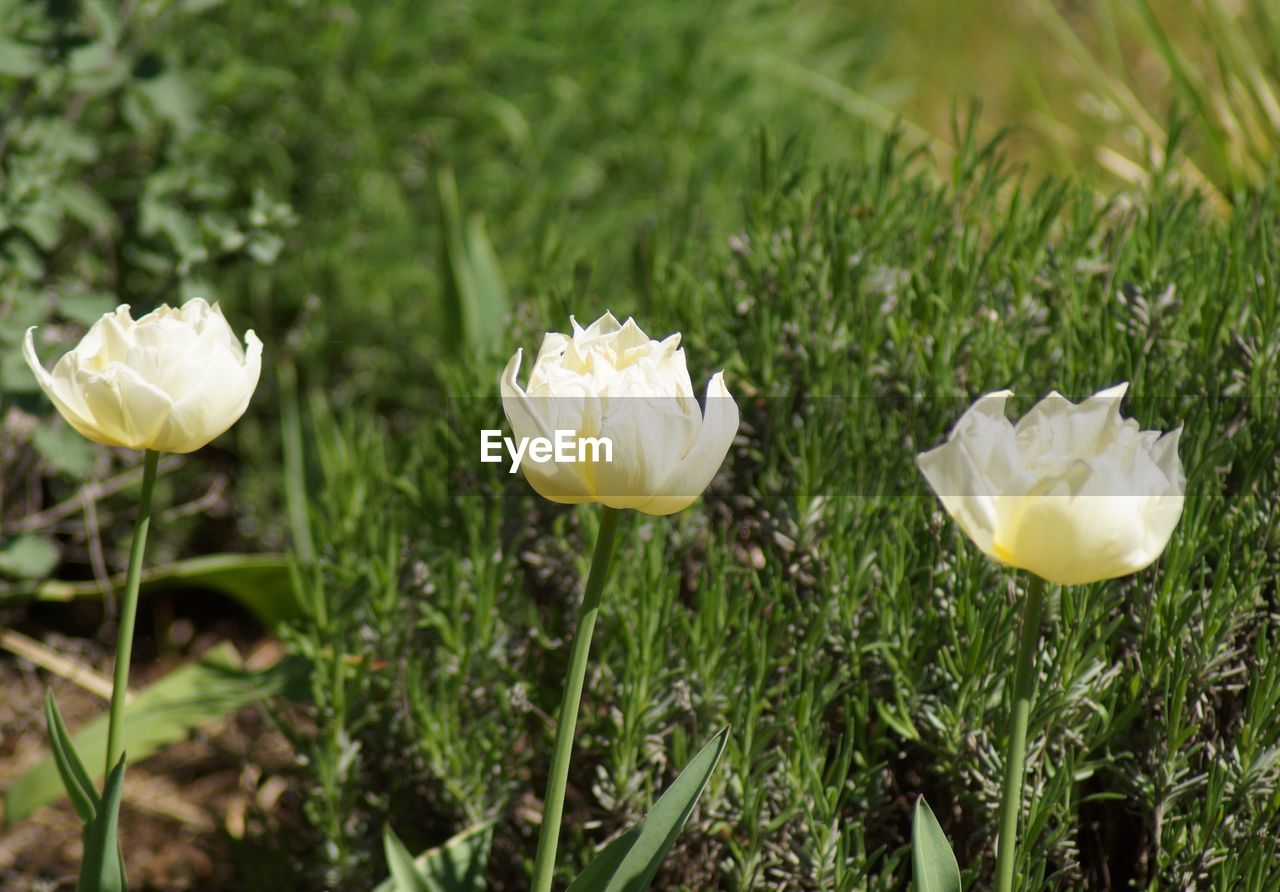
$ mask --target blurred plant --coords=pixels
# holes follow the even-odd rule
[[[1014,125],[1025,129],[1012,143],[1016,155],[1042,170],[1072,171],[1107,177],[1137,188],[1150,188],[1152,172],[1169,166],[1205,192],[1216,214],[1226,214],[1236,193],[1246,185],[1259,183],[1272,171],[1280,136],[1280,14],[1267,0],[1203,0],[1161,5],[1147,0],[1038,0],[999,3],[993,16],[990,3],[973,4],[972,15],[962,6],[920,0],[910,4],[872,4],[863,14],[891,36],[882,47],[880,73],[898,97],[895,108],[935,134],[943,133],[955,95],[980,97],[990,111],[988,127]],[[1185,128],[1190,139],[1170,140],[1177,128]],[[1176,142],[1182,153],[1169,157],[1169,143]],[[946,76],[949,90],[935,87]]]
[[[789,134],[822,125],[826,157],[837,158],[860,138],[854,123],[830,119],[802,87],[759,72],[754,50],[761,47],[841,81],[854,78],[868,56],[868,36],[845,25],[849,14],[826,3],[731,0],[709,4],[604,2],[504,2],[263,5],[255,0],[228,0],[209,29],[189,36],[214,105],[212,151],[243,178],[289,194],[303,219],[293,237],[307,249],[291,252],[269,286],[251,271],[255,321],[284,329],[309,314],[308,332],[296,355],[301,377],[326,375],[335,406],[372,401],[417,412],[434,404],[426,389],[398,386],[403,379],[435,379],[443,354],[471,356],[477,341],[488,342],[515,300],[554,267],[576,295],[591,289],[603,305],[646,289],[657,258],[711,224],[728,225],[737,212],[737,184],[748,174],[751,139],[764,123]]]

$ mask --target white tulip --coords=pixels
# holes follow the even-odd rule
[[[34,328],[27,330],[23,353],[40,384],[67,422],[85,437],[105,445],[183,454],[197,450],[228,429],[244,413],[260,377],[262,344],[252,331],[246,332],[246,352],[217,307],[195,298],[178,309],[164,306],[134,321],[126,304],[98,320],[73,350],[61,357],[50,374],[39,361],[34,344]]]
[[[738,409],[719,372],[711,378],[706,389],[705,414],[696,401],[678,333],[660,342],[649,339],[631,318],[621,325],[609,312],[583,330],[572,318],[573,334],[547,333],[524,390],[517,382],[523,351],[516,351],[499,381],[505,413],[516,438],[554,438],[557,431],[573,431],[578,438],[605,438],[612,444],[610,461],[566,462],[525,460],[519,467],[535,490],[550,500],[562,503],[600,502],[609,507],[634,509],[653,515],[668,515],[689,506],[705,489],[721,465],[739,427]]]
[[[1037,404],[1014,427],[1004,416],[1009,390],[986,394],[964,413],[943,445],[918,456],[918,464],[950,516],[986,555],[1059,584],[1079,584],[1127,575],[1147,567],[1163,552],[1184,507],[1185,476],[1176,450],[1181,428],[1168,433],[1140,430],[1137,421],[1120,417],[1119,408],[1127,383],[1100,392],[1076,406],[1054,391]]]

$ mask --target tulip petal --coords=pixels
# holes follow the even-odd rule
[[[101,373],[76,368],[75,384],[80,392],[97,434],[94,438],[99,442],[136,449],[150,449],[156,435],[168,421],[173,405],[168,395],[151,384],[138,372],[119,362],[113,362]]]
[[[723,372],[718,372],[708,382],[701,428],[687,453],[678,461],[672,473],[658,489],[658,494],[638,508],[643,512],[652,515],[667,515],[682,510],[703,493],[720,468],[739,429],[740,419],[738,408],[723,380]]]
[[[206,330],[211,328],[219,332],[226,348],[239,360],[243,360],[245,356],[245,349],[226,320],[220,305],[216,303],[210,307],[200,298],[195,298],[183,307],[184,315],[190,305],[198,301],[204,305],[204,310],[195,323],[198,331],[202,334]]]
[[[917,464],[947,512],[984,553],[998,559],[995,540],[1001,506],[995,497],[998,493],[990,481],[993,476],[1013,477],[1021,474],[1021,462],[1014,447],[1012,426],[1005,416],[1005,404],[1012,391],[1005,390],[984,394],[961,416],[944,444],[917,456]]]
[[[1152,446],[1150,452],[1151,457],[1164,475],[1170,486],[1181,492],[1185,491],[1185,473],[1177,452],[1180,438],[1183,428],[1179,427],[1162,435]]]
[[[519,348],[505,368],[499,382],[504,412],[516,441],[541,437],[554,441],[554,429],[543,416],[545,410],[554,410],[557,399],[548,397],[532,398],[519,386],[517,378],[524,352]],[[531,486],[543,497],[562,504],[570,504],[593,501],[593,494],[582,472],[583,466],[552,462],[538,463],[525,459],[519,468]]]
[[[34,333],[37,327],[31,327],[26,332],[23,346],[24,358],[36,377],[39,384],[61,415],[78,433],[95,442],[104,442],[96,433],[90,416],[75,388],[71,387],[63,376],[55,376],[45,369],[38,357],[34,343]],[[109,442],[104,445],[124,445],[117,442]]]
[[[656,494],[667,492],[666,483],[675,468],[685,462],[704,424],[696,399],[682,400],[669,397],[625,396],[609,399],[599,421],[599,436],[608,438],[612,444],[613,461],[594,465],[595,493],[602,503],[615,508],[640,508]]]
[[[203,447],[226,431],[244,414],[259,381],[263,345],[252,330],[247,331],[245,337],[248,349],[233,353],[222,346],[222,333],[215,329],[205,333],[203,338],[218,341],[209,351],[203,365],[195,368],[200,373],[182,382],[182,396],[176,400],[166,424],[157,433],[150,448],[165,452],[188,453]]]

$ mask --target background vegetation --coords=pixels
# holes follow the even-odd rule
[[[1279,881],[1277,530],[1278,188],[1270,166],[1277,46],[1265,3],[1238,10],[1207,0],[1184,15],[1155,17],[1144,3],[1027,4],[998,21],[929,5],[518,3],[259,4],[250,2],[13,3],[0,10],[0,105],[4,106],[0,314],[3,624],[102,667],[111,615],[45,603],[51,578],[94,581],[121,567],[130,524],[130,456],[84,448],[35,396],[12,347],[30,323],[64,346],[105,306],[212,295],[269,345],[271,365],[248,418],[213,449],[171,469],[161,499],[182,508],[156,525],[152,563],[215,550],[285,552],[265,581],[207,574],[160,582],[142,658],[161,674],[213,643],[174,628],[207,625],[259,657],[267,636],[290,679],[235,719],[244,735],[278,740],[278,753],[223,746],[246,806],[233,821],[226,790],[201,801],[207,824],[175,841],[172,815],[135,841],[209,852],[207,873],[146,872],[157,887],[370,888],[387,874],[379,838],[389,822],[414,852],[493,820],[490,889],[522,889],[532,853],[565,651],[596,514],[555,508],[521,489],[460,491],[451,457],[501,417],[493,386],[506,355],[577,316],[632,312],[652,335],[682,330],[696,384],[722,367],[745,412],[742,436],[706,499],[672,520],[630,517],[603,609],[569,794],[564,876],[643,810],[703,741],[726,723],[734,729],[723,761],[659,888],[902,889],[911,802],[926,793],[975,888],[990,875],[1005,700],[1002,666],[1017,622],[1015,582],[965,543],[918,478],[911,456],[938,441],[974,394],[1010,384],[1028,402],[1054,387],[1075,398],[1124,379],[1144,428],[1180,425],[1192,497],[1168,552],[1156,567],[1126,581],[1059,592],[1052,605],[1032,734],[1025,888],[1273,888]],[[16,780],[40,745],[39,712],[15,692],[3,740],[11,824]],[[24,884],[69,871],[19,844],[0,845],[2,882]],[[17,691],[44,684],[17,657],[4,663]],[[167,763],[175,779],[208,776],[209,762]],[[119,481],[116,493],[76,500],[86,481]],[[1010,121],[1027,127],[996,145],[987,136]]]

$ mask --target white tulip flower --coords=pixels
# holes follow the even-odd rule
[[[197,450],[228,429],[244,413],[260,377],[262,345],[252,330],[246,333],[247,351],[240,343],[217,306],[195,298],[178,309],[164,306],[134,321],[126,304],[97,320],[74,350],[64,355],[49,373],[36,355],[33,327],[26,332],[23,353],[38,381],[68,423],[87,438],[104,445],[183,454]]]
[[[516,438],[557,440],[557,432],[570,431],[578,438],[607,439],[611,446],[609,461],[525,461],[519,466],[534,489],[549,500],[562,503],[598,502],[613,508],[635,509],[651,515],[667,515],[684,509],[705,490],[722,463],[739,427],[738,409],[718,372],[706,386],[705,413],[695,398],[678,332],[660,342],[650,339],[631,318],[622,325],[609,312],[584,329],[572,318],[573,334],[547,333],[524,389],[517,382],[523,351],[516,351],[499,380],[505,414]]]
[[[918,464],[949,515],[986,555],[1059,584],[1080,584],[1128,575],[1149,566],[1163,552],[1184,508],[1185,475],[1176,449],[1181,428],[1168,433],[1140,430],[1137,421],[1121,418],[1119,408],[1127,383],[1101,391],[1077,405],[1053,391],[1014,425],[1004,416],[1008,390],[984,395],[960,417],[945,444],[918,456]]]

